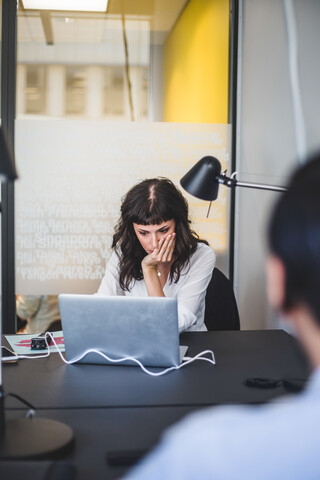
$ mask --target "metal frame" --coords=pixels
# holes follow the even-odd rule
[[[230,0],[229,31],[229,101],[229,122],[232,126],[231,149],[231,171],[235,171],[236,167],[236,153],[237,131],[237,103],[238,87],[237,83],[238,67],[238,33],[239,11],[239,0]],[[233,285],[234,283],[234,256],[235,228],[235,202],[236,194],[234,189],[231,189],[230,196],[229,232],[229,278]]]
[[[14,132],[15,110],[16,88],[16,72],[17,4],[16,0],[2,0],[2,32],[1,55],[1,124],[7,135],[9,144],[14,152]],[[1,252],[2,306],[2,329],[3,333],[15,333],[16,329],[15,286],[14,211],[14,186],[13,182],[7,182],[1,185]]]

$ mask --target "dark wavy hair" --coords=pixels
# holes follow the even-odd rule
[[[315,155],[303,166],[297,169],[288,185],[288,191],[282,194],[274,210],[269,227],[269,243],[271,252],[280,258],[284,265],[286,273],[285,298],[283,306],[284,310],[289,310],[300,303],[306,304],[320,325],[320,153]]]
[[[123,290],[129,290],[132,281],[143,279],[141,263],[146,254],[135,233],[133,223],[144,225],[157,225],[173,219],[175,224],[176,239],[175,243],[174,258],[170,272],[170,280],[175,282],[179,280],[182,268],[189,263],[190,258],[196,249],[198,242],[209,244],[205,240],[201,240],[195,232],[190,227],[191,223],[188,213],[188,203],[182,194],[168,178],[158,177],[144,180],[132,187],[122,199],[120,218],[115,228],[112,245],[119,257],[120,277],[120,285]]]

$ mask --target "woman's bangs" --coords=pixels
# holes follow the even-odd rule
[[[169,210],[168,208],[159,208],[159,205],[150,205],[145,204],[142,208],[138,209],[135,213],[133,222],[137,224],[144,225],[159,225],[162,223],[172,219],[173,215]]]

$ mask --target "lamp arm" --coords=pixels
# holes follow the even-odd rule
[[[287,188],[282,186],[276,186],[264,184],[247,182],[242,182],[238,181],[235,177],[228,177],[224,174],[220,174],[222,175],[217,175],[215,178],[218,183],[225,185],[231,188],[233,188],[237,186],[264,190],[277,191],[282,192],[287,191]]]

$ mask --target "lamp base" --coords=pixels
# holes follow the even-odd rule
[[[72,445],[74,438],[72,429],[60,422],[49,419],[36,418],[19,418],[5,421],[5,430],[2,434],[2,438],[0,441],[0,459],[37,459],[42,458],[55,457],[67,451]]]

